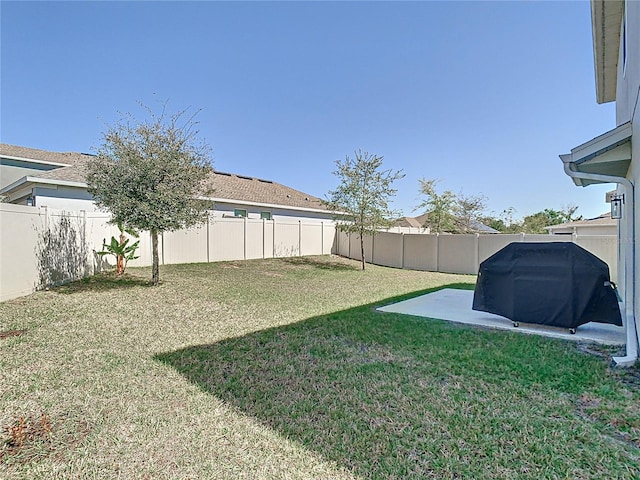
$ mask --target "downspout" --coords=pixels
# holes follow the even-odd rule
[[[626,341],[626,355],[622,357],[613,357],[616,366],[632,366],[638,358],[638,341],[635,318],[635,215],[634,184],[628,179],[624,177],[581,172],[574,170],[575,164],[569,161],[572,155],[559,155],[564,163],[564,170],[567,175],[573,178],[596,181],[604,183],[615,183],[622,186],[625,190],[625,198],[630,210],[627,214],[627,230],[631,237],[630,247],[625,248],[625,289],[624,293]]]

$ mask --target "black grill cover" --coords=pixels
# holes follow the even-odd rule
[[[622,322],[616,294],[610,283],[609,269],[605,262],[576,244],[569,242],[550,242],[536,243],[516,242],[508,245],[481,263],[473,299],[473,309],[501,315],[515,322],[531,323],[570,328],[575,328],[589,322],[607,323],[622,326]]]

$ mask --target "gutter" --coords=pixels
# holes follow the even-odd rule
[[[613,357],[616,366],[628,367],[633,365],[638,358],[638,340],[635,317],[635,215],[634,184],[625,177],[580,172],[576,170],[576,164],[571,161],[572,155],[559,155],[564,164],[564,171],[571,178],[597,181],[603,183],[615,183],[625,188],[625,199],[628,203],[630,212],[626,214],[628,228],[627,229],[631,236],[630,248],[625,248],[625,287],[624,294],[626,342],[626,355],[622,357]]]

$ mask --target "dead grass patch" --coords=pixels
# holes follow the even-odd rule
[[[25,331],[27,330],[10,330],[8,331],[4,331],[0,332],[0,340],[3,339],[22,335],[27,332]]]

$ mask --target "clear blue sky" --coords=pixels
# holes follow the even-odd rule
[[[215,169],[273,180],[321,198],[338,183],[332,172],[336,162],[359,148],[384,157],[384,167],[404,170],[406,177],[398,183],[394,206],[410,216],[417,203],[420,177],[440,179],[439,188],[487,197],[490,213],[514,206],[518,218],[541,210],[575,204],[587,219],[608,210],[603,194],[614,186],[576,187],[564,173],[558,155],[615,126],[614,104],[596,105],[589,1],[564,2],[160,2],[1,2],[1,142],[48,150],[92,152],[101,143],[101,133],[118,118],[117,111],[143,115],[136,101],[155,106],[168,99],[170,110],[199,109],[200,135],[212,146]]]

